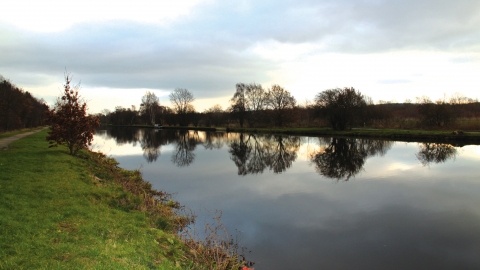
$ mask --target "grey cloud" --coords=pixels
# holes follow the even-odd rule
[[[20,71],[26,74],[23,78],[41,73],[45,76],[61,77],[65,67],[83,81],[84,86],[92,85],[99,87],[168,89],[179,87],[190,89],[197,97],[230,95],[236,82],[269,81],[269,73],[277,68],[276,62],[259,58],[249,50],[257,44],[272,40],[284,43],[320,43],[323,51],[354,53],[409,49],[424,50],[450,50],[479,52],[480,39],[480,2],[467,0],[453,1],[414,0],[398,1],[353,1],[349,0],[301,1],[283,0],[279,1],[247,1],[247,7],[243,9],[237,1],[222,1],[197,7],[191,15],[165,27],[118,21],[101,24],[85,24],[77,25],[64,32],[47,34],[35,34],[24,32],[17,32],[0,25],[0,36],[9,38],[0,44],[0,69],[14,72]],[[16,84],[33,83],[35,79],[23,79]],[[8,78],[9,74],[2,74]]]
[[[454,50],[479,49],[478,45],[480,38],[477,33],[480,29],[480,2],[467,0],[455,1],[410,0],[404,1],[353,1],[349,0],[331,1],[250,1],[251,10],[239,11],[234,8],[229,7],[229,3],[223,2],[217,6],[205,11],[214,17],[205,21],[211,30],[235,34],[239,39],[256,40],[265,40],[272,39],[282,42],[298,43],[307,42],[320,42],[326,45],[328,51],[351,52],[371,52],[398,49],[443,49]]]
[[[85,25],[72,28],[68,33],[60,33],[40,35],[32,35],[24,34],[17,37],[17,45],[0,45],[3,52],[0,56],[0,66],[9,67],[17,67],[25,71],[35,73],[39,71],[55,76],[62,72],[66,68],[82,81],[84,86],[93,85],[102,87],[171,89],[178,87],[187,88],[194,92],[196,97],[203,97],[225,95],[227,89],[233,91],[235,83],[244,80],[264,81],[268,78],[266,72],[274,66],[270,63],[256,58],[235,42],[205,38],[201,34],[188,36],[189,30],[184,33],[149,26],[130,24],[101,26]]]

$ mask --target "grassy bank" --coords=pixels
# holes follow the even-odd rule
[[[199,264],[185,244],[176,234],[177,229],[187,223],[189,219],[174,213],[179,204],[168,199],[168,195],[151,189],[151,185],[143,181],[138,171],[127,171],[117,167],[115,161],[102,155],[84,151],[80,157],[73,157],[67,154],[67,148],[49,148],[45,139],[47,131],[45,130],[12,143],[7,151],[0,151],[0,269],[214,269],[215,267]]]

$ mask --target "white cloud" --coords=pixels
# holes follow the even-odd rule
[[[93,22],[98,23],[115,20],[126,20],[163,25],[176,19],[181,16],[187,16],[193,8],[204,0],[187,0],[165,1],[140,0],[132,1],[93,0],[71,1],[49,0],[7,0],[2,2],[2,15],[0,20],[27,30],[42,32],[52,32],[61,31],[67,29],[73,25],[84,22]]]
[[[282,73],[289,75],[282,77],[286,86],[300,100],[305,98],[312,99],[315,94],[324,90],[339,87],[354,87],[375,100],[390,100],[395,99],[401,102],[408,98],[414,100],[416,96],[428,95],[434,100],[442,98],[444,94],[450,95],[458,91],[469,97],[475,98],[479,96],[476,90],[479,86],[474,74],[480,73],[480,61],[452,65],[450,60],[453,56],[462,54],[436,52],[404,51],[373,54],[356,54],[318,53],[303,59],[283,62],[280,69]]]

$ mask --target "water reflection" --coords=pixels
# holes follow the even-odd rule
[[[423,166],[426,166],[433,162],[434,163],[441,163],[456,156],[457,152],[456,148],[452,144],[430,143],[422,143],[419,147],[419,151],[416,155],[417,159],[421,162]]]
[[[126,128],[118,127],[112,127],[112,128],[108,130],[106,134],[107,136],[115,139],[118,146],[119,145],[127,144],[132,144],[135,146],[138,141],[140,140],[141,134],[139,129]],[[148,130],[143,130],[146,131]]]
[[[391,148],[393,142],[389,141],[346,138],[319,138],[320,145],[324,144],[319,150],[311,154],[310,157],[311,162],[315,165],[315,170],[320,174],[326,177],[335,179],[348,181],[353,176],[359,173],[362,169],[367,157],[376,155],[378,154],[382,156]]]
[[[177,133],[178,139],[175,144],[175,147],[172,156],[171,160],[176,166],[181,167],[188,166],[194,162],[195,156],[193,152],[197,145],[201,143],[197,130],[192,132],[184,130],[179,130]]]
[[[300,138],[297,136],[291,136],[267,135],[241,134],[229,143],[229,152],[231,157],[238,169],[238,175],[242,175],[262,173],[267,168],[271,170],[275,173],[281,173],[286,171],[292,164],[296,160],[298,151],[300,146]]]
[[[203,146],[207,149],[209,150],[218,149],[222,148],[225,143],[226,134],[224,133],[210,132],[206,133],[205,134],[205,138],[203,142]]]
[[[156,161],[158,157],[160,154],[160,147],[162,143],[161,137],[157,136],[157,133],[153,130],[143,130],[143,133],[141,137],[140,135],[140,144],[142,149],[144,153],[143,154],[144,157],[147,161],[149,163]]]
[[[129,144],[135,145],[139,143],[143,152],[144,159],[149,163],[155,162],[161,154],[161,147],[172,143],[173,147],[171,162],[179,167],[185,167],[191,165],[195,160],[195,151],[197,146],[201,145],[208,150],[219,149],[227,145],[230,158],[238,169],[237,174],[242,176],[262,173],[267,169],[272,171],[276,174],[286,172],[297,158],[301,143],[300,136],[288,136],[257,134],[233,134],[209,132],[203,132],[184,130],[166,130],[123,128],[113,127],[104,135],[115,139],[118,145]],[[329,138],[319,137],[318,141],[319,147],[315,151],[308,153],[308,158],[318,174],[330,178],[347,181],[362,171],[367,158],[376,155],[384,156],[394,143],[392,141],[346,138]],[[424,167],[432,163],[440,163],[456,157],[457,151],[453,145],[437,143],[421,143],[416,157]]]

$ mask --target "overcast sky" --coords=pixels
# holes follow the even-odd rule
[[[51,104],[61,93],[65,69],[74,76],[73,83],[81,82],[81,95],[87,100],[92,114],[105,109],[114,110],[115,106],[139,106],[141,98],[147,91],[154,91],[163,105],[169,106],[168,94],[176,88],[185,88],[194,93],[196,110],[202,111],[218,103],[226,110],[234,93],[236,83],[261,83],[266,90],[273,84],[279,84],[291,92],[301,105],[321,91],[337,87],[354,87],[375,101],[402,101],[425,95],[435,100],[458,92],[472,98],[480,98],[480,0],[320,0],[235,1],[199,0],[151,1],[145,0],[121,1],[84,0],[80,1],[40,0],[3,0],[1,4],[0,29],[0,74],[18,86]]]

